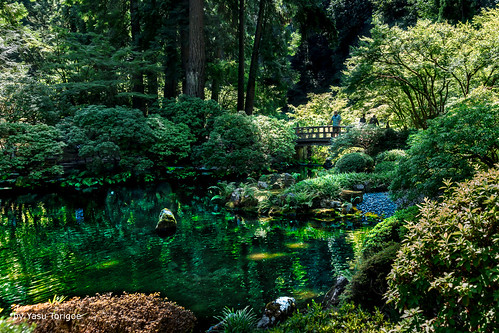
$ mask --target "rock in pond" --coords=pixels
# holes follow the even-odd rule
[[[157,235],[163,238],[170,236],[171,236],[176,233],[177,226],[177,222],[175,217],[173,213],[167,208],[163,208],[160,213],[159,217],[158,222],[155,229]]]
[[[339,296],[343,293],[345,289],[349,282],[344,276],[339,276],[336,281],[335,285],[326,293],[322,302],[322,307],[326,309],[337,306],[340,302]]]
[[[267,304],[264,311],[264,314],[257,324],[257,328],[262,329],[266,329],[275,326],[279,322],[284,320],[290,316],[294,312],[296,308],[295,299],[291,297],[279,297],[279,298]]]

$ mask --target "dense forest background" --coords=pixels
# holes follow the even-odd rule
[[[257,169],[289,161],[293,153],[293,134],[290,128],[295,125],[326,125],[334,109],[342,112],[343,124],[355,124],[362,114],[377,115],[384,127],[426,129],[430,120],[448,112],[447,107],[458,100],[493,93],[498,78],[499,48],[497,0],[374,0],[370,1],[266,0],[253,1],[235,0],[125,0],[110,1],[78,0],[4,1],[0,2],[0,92],[2,171],[24,173],[36,178],[61,173],[61,167],[47,162],[75,156],[86,159],[86,171],[96,173],[123,171],[145,173],[153,167],[165,167],[184,161],[246,172],[250,163]],[[238,110],[261,118],[244,118]]]
[[[469,21],[484,8],[496,7],[496,0],[426,0],[320,1],[314,0],[256,1],[232,0],[228,1],[206,0],[165,1],[161,0],[94,1],[90,0],[26,1],[2,1],[0,7],[2,37],[2,82],[3,110],[7,115],[13,93],[21,94],[19,88],[30,91],[39,109],[48,108],[47,103],[58,103],[58,110],[67,110],[69,105],[94,104],[111,106],[120,105],[138,108],[146,114],[162,98],[174,98],[183,93],[193,96],[215,100],[225,109],[268,114],[287,109],[288,104],[298,105],[306,101],[307,94],[329,91],[331,85],[340,85],[345,61],[350,55],[352,46],[358,46],[360,36],[369,36],[372,28],[381,22],[402,28],[414,25],[421,19],[454,24]]]

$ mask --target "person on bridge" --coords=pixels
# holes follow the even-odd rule
[[[379,122],[376,116],[377,115],[372,115],[374,116],[370,119],[369,123],[370,125],[379,126]]]
[[[362,126],[366,124],[366,116],[364,112],[362,116],[359,120],[359,125]]]
[[[334,113],[330,120],[329,125],[333,124],[333,134],[338,134],[340,131],[340,126],[342,118],[341,117],[338,112],[339,111],[334,111]]]

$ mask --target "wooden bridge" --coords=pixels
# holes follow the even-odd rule
[[[331,139],[340,135],[347,130],[348,130],[347,126],[334,127],[331,125],[324,126],[302,127],[296,127],[295,130],[296,136],[297,134],[296,146],[300,147],[307,146],[311,146],[315,145],[320,146],[330,145]]]

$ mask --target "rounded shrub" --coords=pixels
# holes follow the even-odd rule
[[[372,171],[374,165],[374,161],[369,155],[359,152],[348,154],[342,156],[336,163],[335,167],[337,173],[362,172],[368,172]]]
[[[362,262],[353,277],[345,292],[345,298],[368,309],[372,309],[376,307],[382,308],[386,305],[383,296],[388,287],[386,278],[391,271],[391,267],[395,259],[400,246],[398,243],[391,243],[391,245],[385,247],[380,251]]]
[[[200,163],[208,167],[214,167],[223,172],[230,173],[248,174],[255,171],[259,171],[269,166],[268,161],[264,153],[263,146],[261,142],[258,128],[253,122],[251,117],[239,113],[235,114],[226,114],[216,118],[213,131],[210,133],[208,141],[204,143],[195,150]]]
[[[382,161],[384,162],[376,163],[374,170],[375,173],[386,173],[393,172],[396,170],[397,166],[397,162],[387,161]]]
[[[139,333],[158,332],[193,332],[197,319],[192,312],[172,302],[160,297],[158,293],[147,295],[139,293],[131,294],[126,293],[121,296],[112,296],[108,294],[82,298],[76,298],[63,302],[49,302],[24,306],[16,306],[12,309],[18,316],[26,318],[28,323],[36,323],[36,332],[42,333],[63,332],[114,332],[118,333],[133,332]]]
[[[499,280],[499,189],[499,169],[495,168],[488,171],[477,173],[474,178],[451,188],[448,181],[441,202],[426,200],[421,206],[419,220],[407,223],[407,233],[389,276],[389,289],[386,295],[389,300],[394,302],[398,308],[405,311],[407,316],[417,313],[419,318],[433,330],[445,332],[497,332],[499,315],[498,300]],[[417,320],[407,323],[415,327],[422,324]]]
[[[398,162],[405,158],[407,155],[406,151],[401,149],[393,149],[391,150],[386,151],[379,153],[376,157],[376,162],[378,163],[387,161],[392,162]]]
[[[213,129],[215,118],[223,114],[225,112],[218,103],[213,100],[202,100],[202,99],[185,95],[181,95],[176,99],[169,99],[164,101],[159,113],[167,119],[172,121],[177,124],[186,124],[195,137],[197,143],[204,142]]]
[[[402,240],[407,230],[405,224],[416,219],[420,209],[416,206],[412,206],[405,209],[396,211],[394,215],[382,221],[372,228],[367,234],[364,239],[361,251],[364,258],[371,256],[385,248],[388,244],[398,243]]]

